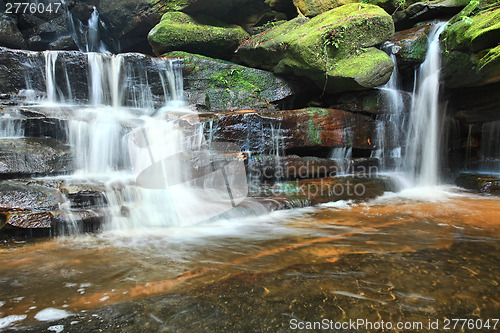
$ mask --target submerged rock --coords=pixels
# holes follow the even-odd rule
[[[181,12],[171,12],[164,14],[160,22],[148,33],[148,39],[156,56],[171,51],[184,51],[224,59],[230,59],[238,46],[248,35],[240,26],[233,25],[229,25],[217,20],[203,16],[193,17]]]
[[[480,86],[500,81],[500,6],[490,1],[473,1],[461,12],[450,21],[450,25],[441,36],[441,42],[444,49],[443,58],[443,77],[448,87]]]
[[[391,17],[379,7],[366,4],[349,4],[334,9],[310,19],[299,17],[268,30],[245,41],[238,49],[238,54],[242,61],[251,66],[266,69],[281,74],[291,74],[307,78],[315,82],[317,86],[328,92],[333,93],[344,91],[366,89],[384,84],[389,80],[393,67],[391,59],[383,52],[373,47],[389,39],[394,34],[394,27]]]
[[[220,60],[183,52],[172,52],[165,55],[169,57],[179,57],[183,59],[184,87],[188,103],[195,106],[199,109],[209,111],[219,111],[258,108],[269,109],[274,109],[274,104],[297,93],[298,87],[292,84],[270,72],[247,67]]]

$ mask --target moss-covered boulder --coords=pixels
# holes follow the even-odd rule
[[[481,2],[473,1],[459,14],[451,20],[449,28],[443,32],[441,39],[444,50],[443,61],[444,68],[443,73],[446,84],[450,87],[479,86],[500,81],[500,3],[485,1]]]
[[[367,4],[349,4],[334,9],[310,19],[301,16],[271,29],[244,42],[238,49],[238,54],[243,62],[253,67],[258,67],[282,74],[291,74],[311,79],[321,88],[328,92],[335,92],[365,89],[385,84],[389,80],[393,67],[393,62],[385,53],[374,47],[390,38],[394,33],[393,21],[389,15],[379,7]]]
[[[254,108],[269,109],[275,109],[273,104],[295,94],[296,88],[290,83],[270,72],[243,66],[225,61],[179,51],[165,54],[169,57],[182,58],[184,63],[184,88],[189,104],[194,105],[200,110],[213,111],[237,110]]]
[[[357,3],[361,1],[357,0],[293,0],[294,5],[300,13],[308,17],[313,17],[321,14],[332,9],[339,7],[346,4]],[[363,2],[379,6],[383,8],[387,11],[391,13],[394,11],[397,6],[394,0],[368,0]]]
[[[215,19],[202,16],[195,18],[181,12],[170,12],[163,15],[161,21],[148,33],[148,39],[152,47],[155,54],[159,55],[171,51],[182,51],[200,54],[217,58],[226,59],[230,59],[238,46],[248,35],[240,26],[232,25],[228,25]]]

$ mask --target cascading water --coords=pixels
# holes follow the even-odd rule
[[[406,151],[403,164],[403,171],[409,176],[411,183],[415,186],[431,186],[439,184],[439,167],[440,133],[441,124],[439,115],[440,109],[439,99],[440,77],[440,68],[441,70],[439,36],[446,26],[446,23],[440,23],[434,27],[433,31],[429,37],[428,51],[425,60],[420,67],[417,76],[409,122],[408,134],[406,140]]]
[[[68,95],[77,84],[63,90],[56,78],[69,76],[57,52],[45,51],[45,82],[47,93],[45,107],[56,113],[71,109],[71,115],[68,120],[68,138],[73,149],[76,172],[70,179],[105,185],[109,211],[109,222],[106,227],[113,230],[142,229],[146,230],[156,227],[187,225],[211,218],[231,209],[245,198],[248,191],[246,180],[243,163],[236,158],[220,159],[221,155],[238,151],[236,147],[227,146],[221,147],[220,143],[205,142],[204,124],[200,123],[197,114],[185,107],[183,102],[182,73],[180,61],[175,59],[155,59],[136,54],[124,54],[114,55],[98,53],[75,54],[86,61],[88,93],[81,99],[70,101],[79,105],[69,105]]]
[[[413,184],[421,186],[431,186],[439,184],[439,174],[438,176],[440,138],[439,134],[440,126],[439,112],[440,68],[441,70],[439,36],[446,26],[446,23],[441,23],[435,27],[429,38],[429,43],[426,58],[420,67],[415,87],[412,106],[410,115],[409,130],[406,142],[406,151],[403,169],[410,175]]]
[[[338,168],[337,176],[338,175],[345,175],[347,172],[349,167],[349,163],[351,159],[352,155],[352,147],[336,147],[338,148],[333,148],[330,154],[329,158],[337,162]]]
[[[401,144],[403,137],[403,133],[402,129],[405,125],[405,108],[402,93],[400,89],[399,74],[396,57],[391,51],[390,56],[395,65],[390,79],[387,84],[379,88],[383,92],[384,103],[387,108],[386,112],[378,116],[377,123],[375,145],[376,149],[372,152],[371,157],[379,159],[379,166],[382,171],[394,170],[400,168],[402,163],[401,154],[402,149]]]
[[[481,159],[480,170],[488,172],[500,173],[500,121],[494,121],[492,122],[483,123],[482,127],[481,144]]]
[[[100,26],[102,23],[99,17],[99,12],[95,6],[90,17],[85,25],[80,21],[74,19],[72,14],[68,9],[68,23],[72,36],[80,51],[87,52],[91,52],[110,53],[110,48],[102,39]]]

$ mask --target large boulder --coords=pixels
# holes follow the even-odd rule
[[[481,2],[473,1],[467,7],[450,22],[449,28],[445,30],[441,36],[441,41],[444,49],[443,60],[443,76],[447,87],[481,86],[500,81],[500,6],[498,2],[491,4],[486,1]]]
[[[247,67],[225,61],[183,52],[172,52],[165,55],[169,57],[182,58],[184,63],[184,88],[188,103],[196,106],[198,110],[214,111],[237,110],[255,108],[273,109],[275,103],[292,96],[296,93],[297,88],[283,79],[270,72]]]
[[[389,79],[394,65],[392,61],[385,53],[374,47],[389,39],[394,33],[393,21],[389,15],[379,7],[366,4],[347,4],[310,19],[299,17],[271,29],[244,42],[238,49],[238,54],[242,61],[250,66],[266,69],[281,74],[291,74],[308,78],[315,82],[317,86],[328,92],[333,93],[344,91],[365,89],[385,84]]]
[[[232,25],[228,25],[218,20],[202,16],[195,18],[181,12],[169,12],[164,15],[159,23],[149,32],[148,39],[156,55],[159,55],[169,51],[184,51],[224,59],[230,59],[240,43],[249,36],[240,26]]]
[[[293,3],[299,12],[304,15],[309,17],[313,17],[323,13],[337,7],[347,4],[354,3],[358,3],[358,0],[293,0]],[[392,0],[370,0],[364,2],[379,6],[385,9],[388,13],[392,13],[397,7],[396,2]]]

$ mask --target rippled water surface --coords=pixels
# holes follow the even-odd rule
[[[448,188],[433,188],[386,195],[369,203],[335,203],[312,208],[278,212],[265,216],[228,220],[175,229],[152,230],[148,233],[109,233],[17,243],[6,243],[0,250],[0,328],[34,331],[92,331],[99,328],[112,332],[185,331],[288,331],[292,322],[320,321],[325,318],[336,321],[363,319],[373,321],[408,321],[428,323],[429,319],[462,318],[481,319],[498,318],[500,314],[500,199],[493,197],[476,196]]]

